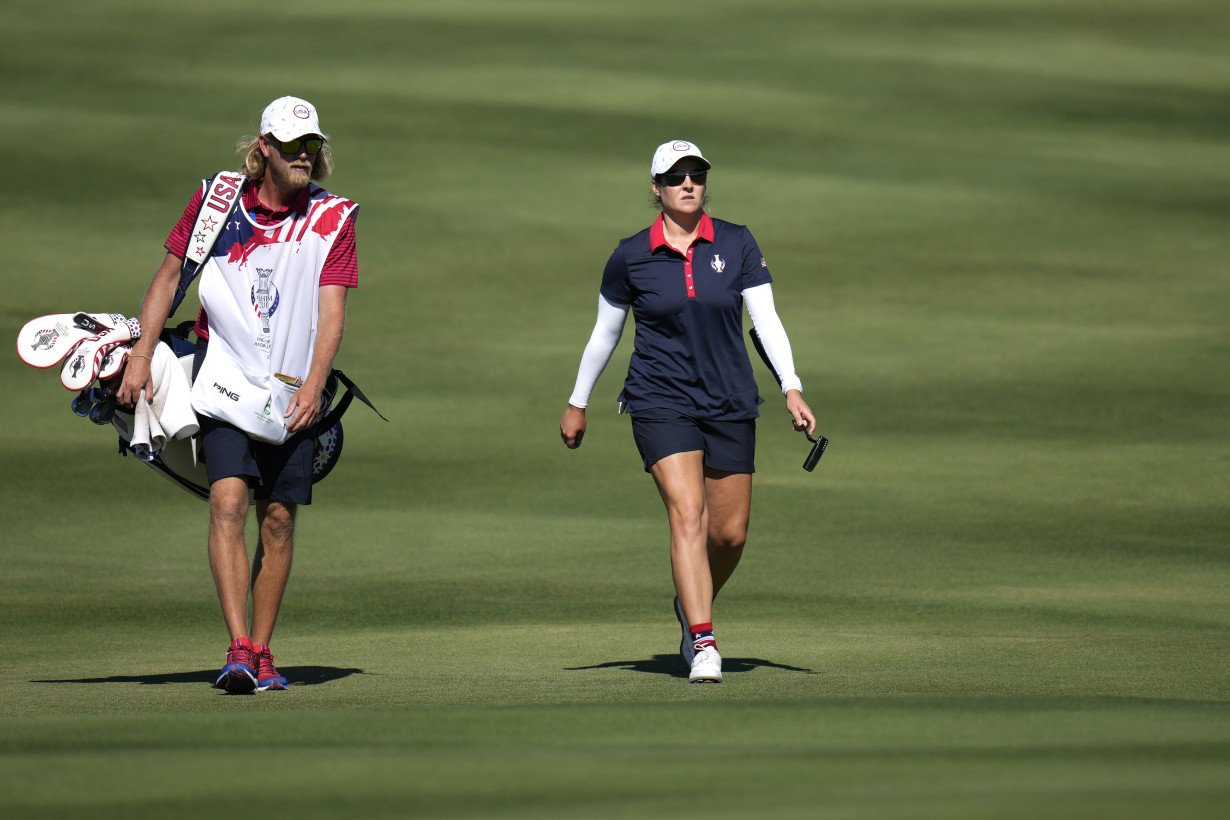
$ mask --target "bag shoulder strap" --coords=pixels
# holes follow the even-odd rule
[[[334,369],[330,374],[346,387],[346,392],[338,402],[323,419],[317,422],[317,429],[323,431],[331,429],[341,418],[356,397],[370,408],[383,420],[388,422],[387,418],[383,416],[357,385],[340,370]]]
[[[180,280],[176,290],[171,309],[172,316],[182,302],[221,233],[225,224],[241,200],[240,191],[245,178],[241,173],[230,171],[218,172],[209,182],[202,182],[205,190],[190,236],[187,250],[181,264]]]

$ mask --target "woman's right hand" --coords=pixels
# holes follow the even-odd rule
[[[586,417],[584,408],[579,408],[569,404],[566,409],[561,419],[560,426],[561,437],[566,446],[570,449],[575,449],[580,446],[586,430]]]
[[[801,391],[794,389],[787,392],[786,398],[787,410],[791,414],[793,427],[796,432],[805,432],[810,437],[814,435],[816,426],[816,419],[812,411],[803,398]]]

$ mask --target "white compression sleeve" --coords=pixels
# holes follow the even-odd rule
[[[746,289],[741,293],[754,327],[759,336],[774,370],[780,380],[783,395],[791,389],[802,390],[802,384],[795,371],[792,350],[784,327],[776,311],[771,285],[768,283]]]
[[[608,363],[621,337],[629,307],[611,303],[599,294],[597,319],[593,331],[582,356],[574,389],[568,403],[576,407],[585,408],[598,379]]]

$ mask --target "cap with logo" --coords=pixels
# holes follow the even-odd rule
[[[704,170],[709,170],[712,166],[702,153],[699,147],[694,144],[684,140],[674,140],[663,143],[656,149],[651,162],[651,179],[670,170],[678,161],[686,157],[694,157],[704,163]]]
[[[321,130],[316,109],[311,103],[303,99],[291,96],[285,96],[271,102],[265,109],[262,115],[260,127],[261,134],[271,134],[279,140],[292,140],[305,135],[314,134],[327,138],[326,134]]]

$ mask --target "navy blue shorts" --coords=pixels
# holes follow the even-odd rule
[[[673,454],[692,451],[702,451],[704,466],[726,472],[751,474],[755,472],[756,420],[715,421],[692,418],[672,410],[648,410],[632,414],[632,431],[647,473],[657,461]]]
[[[227,422],[199,414],[201,447],[210,484],[222,478],[244,477],[257,500],[272,500],[301,505],[311,504],[315,438],[301,431],[282,444],[272,444],[252,439],[243,431]]]
[[[221,478],[241,477],[246,479],[257,500],[272,500],[300,505],[311,504],[313,467],[316,440],[310,431],[297,433],[282,444],[272,444],[253,439],[233,424],[199,414],[201,449],[210,485]],[[204,349],[198,349],[194,363],[194,376],[203,359]]]

